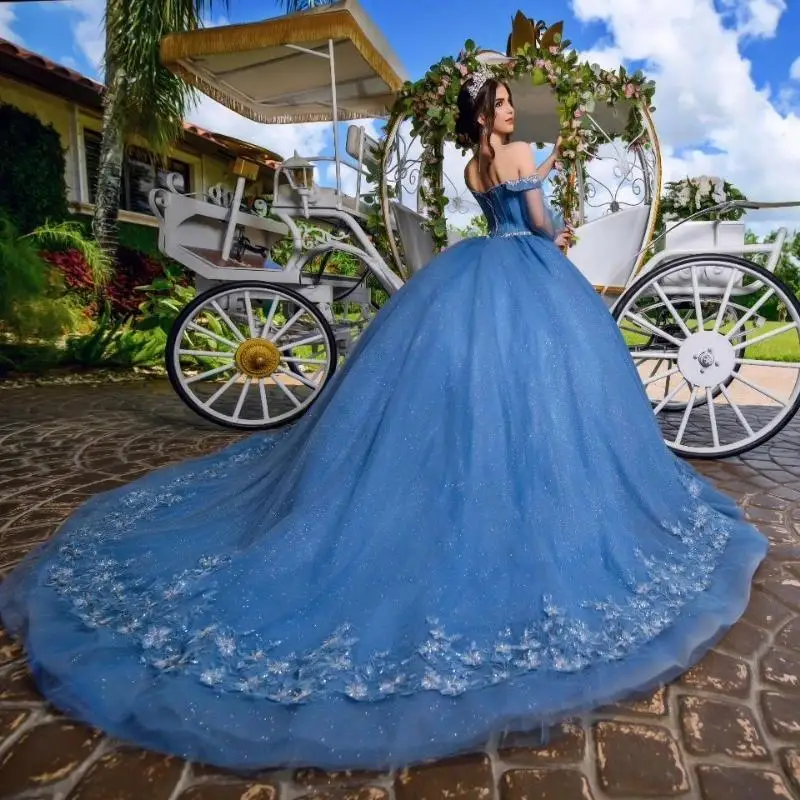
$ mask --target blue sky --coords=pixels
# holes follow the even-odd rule
[[[523,0],[470,0],[433,3],[422,0],[363,0],[362,4],[383,31],[391,31],[391,42],[412,75],[417,77],[444,54],[457,53],[466,38],[474,38],[479,44],[500,49],[504,46],[511,19],[520,7],[532,14],[546,10],[542,6],[526,9]],[[78,16],[75,7],[81,4],[67,1],[58,4],[35,2],[11,4],[16,20],[12,30],[25,46],[56,61],[67,62],[86,74],[96,76],[96,69],[73,35],[64,35]],[[758,86],[777,90],[785,84],[792,64],[800,53],[800,3],[788,4],[782,16],[776,38],[766,39],[751,38],[744,41],[740,51],[752,62],[753,75]],[[551,0],[546,4],[547,22],[565,20],[567,35],[579,49],[589,49],[612,36],[603,22],[582,22],[576,19],[570,4],[561,0]],[[276,4],[255,0],[231,0],[226,17],[231,22],[253,21],[278,13]],[[729,14],[721,18],[726,27],[735,28],[736,16]],[[717,1],[714,6],[720,11],[731,5]],[[222,16],[224,7],[220,2],[217,12]]]
[[[551,0],[545,4],[513,0],[439,0],[361,0],[363,6],[388,37],[412,77],[417,77],[444,55],[457,54],[467,37],[488,48],[504,49],[512,18],[520,6],[531,16],[545,16],[547,23],[565,20],[565,33],[581,53],[608,66],[641,64],[656,82],[656,121],[660,134],[667,179],[700,174],[720,175],[733,182],[752,198],[774,200],[800,198],[800,109],[800,0]],[[102,48],[102,0],[66,0],[59,2],[0,4],[0,34],[94,78]],[[282,126],[258,127],[205,100],[190,118],[203,126],[260,142],[286,155],[297,146],[309,155],[329,149],[330,138],[316,126]],[[227,14],[218,5],[213,23],[254,21],[279,12],[275,4],[261,0],[231,0]],[[800,216],[784,218],[794,227],[800,226]],[[449,174],[457,176],[461,169],[453,160]]]

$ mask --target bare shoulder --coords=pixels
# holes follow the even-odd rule
[[[474,178],[476,177],[478,168],[477,159],[473,156],[464,167],[464,176],[465,182],[468,187],[475,184]]]
[[[505,148],[509,166],[517,170],[519,177],[525,177],[529,176],[535,172],[536,167],[530,144],[520,141],[508,143]]]

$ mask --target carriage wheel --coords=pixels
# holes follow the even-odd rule
[[[661,380],[655,379],[663,372],[672,369],[677,349],[670,340],[652,332],[654,328],[662,330],[671,337],[680,337],[684,327],[691,331],[710,330],[715,324],[722,298],[703,299],[701,308],[702,322],[698,322],[695,306],[692,301],[673,299],[672,310],[666,306],[659,296],[644,299],[636,305],[636,313],[643,317],[653,326],[650,330],[626,320],[619,325],[626,338],[635,364],[643,373],[644,380],[654,378],[647,393],[654,408],[670,395],[681,376],[672,373]],[[746,311],[729,304],[723,311],[721,327],[726,330],[736,325]],[[687,400],[671,400],[662,407],[662,413],[677,413],[685,411]],[[751,324],[747,320],[734,336],[735,344],[744,339]],[[696,398],[695,405],[704,405],[707,401],[706,394]],[[713,389],[712,395],[715,399],[721,393],[721,385]],[[734,379],[732,374],[723,385],[728,387]],[[663,358],[653,357],[656,350],[664,353]],[[738,371],[742,366],[737,363],[733,371]],[[683,320],[682,326],[677,321],[678,316]],[[641,357],[637,355],[640,351],[645,354]]]
[[[181,399],[198,414],[218,424],[241,429],[268,429],[283,426],[299,418],[314,402],[336,369],[337,351],[333,331],[319,309],[297,291],[257,281],[219,285],[201,294],[182,310],[171,329],[166,348],[166,365],[170,381]]]
[[[741,454],[767,441],[786,425],[800,406],[800,302],[786,285],[762,267],[739,257],[722,255],[679,258],[646,274],[627,290],[614,307],[613,316],[626,339],[668,446],[679,455],[696,458],[718,458]],[[688,325],[678,310],[688,303],[693,307],[694,319],[701,324]],[[660,304],[668,313],[669,324],[646,312]],[[682,414],[664,413],[670,403],[682,404]],[[651,335],[652,348],[642,347],[642,338]],[[631,330],[640,332],[640,339],[632,342]],[[671,380],[671,390],[665,393],[663,384]],[[713,275],[713,287],[707,278]]]

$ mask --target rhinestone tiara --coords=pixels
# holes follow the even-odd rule
[[[469,77],[467,85],[467,90],[473,102],[475,101],[480,91],[486,82],[488,80],[493,77],[490,71],[485,66],[481,66]]]

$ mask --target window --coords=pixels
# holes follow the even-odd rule
[[[176,173],[181,176],[183,183],[182,190],[187,193],[191,191],[190,185],[191,169],[190,165],[177,159],[170,159],[166,164],[158,162],[153,155],[144,149],[133,146],[128,146],[125,153],[120,202],[120,209],[138,213],[151,214],[148,199],[150,190],[165,187],[167,176],[171,173]],[[84,140],[89,196],[89,202],[95,204],[96,184],[99,169],[102,136],[98,133],[84,129]]]

